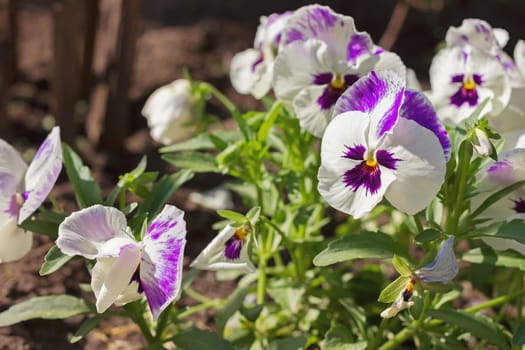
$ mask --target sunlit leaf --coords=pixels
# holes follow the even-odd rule
[[[410,281],[410,277],[406,276],[400,276],[384,288],[380,294],[378,298],[379,302],[387,303],[391,303],[397,299],[397,298]]]
[[[46,254],[44,258],[44,262],[41,267],[39,271],[40,276],[48,275],[56,271],[74,257],[72,256],[64,255],[57,246],[53,245]]]

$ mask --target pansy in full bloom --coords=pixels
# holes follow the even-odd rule
[[[115,208],[99,205],[95,205],[69,215],[60,225],[56,244],[63,253],[70,256],[79,255],[89,259],[97,259],[92,271],[91,287],[97,299],[96,303],[97,311],[101,314],[113,304],[122,305],[140,298],[144,292],[154,319],[154,321],[179,293],[182,277],[183,254],[186,241],[186,224],[183,218],[184,212],[173,205],[166,205],[158,216],[153,220],[141,242],[136,241],[126,221],[125,215]]]
[[[257,30],[254,43],[254,47],[238,53],[233,57],[230,66],[230,76],[233,87],[240,93],[245,94],[250,94],[259,99],[263,97],[270,91],[272,82],[274,61],[277,54],[281,38],[281,32],[286,24],[286,22],[293,12],[289,11],[282,13],[277,13],[273,14],[268,17],[264,16],[260,18],[260,24]]]
[[[2,195],[0,203],[0,262],[7,262],[17,260],[24,256],[30,250],[32,243],[32,233],[25,231],[17,226],[31,216],[40,206],[49,194],[57,179],[62,167],[62,152],[59,127],[55,127],[47,137],[38,150],[28,167],[16,150],[5,141],[0,140],[0,190]]]
[[[380,315],[384,318],[391,318],[395,316],[401,311],[412,306],[413,302],[411,299],[414,293],[417,282],[432,282],[447,283],[454,279],[460,269],[454,253],[454,237],[452,236],[444,241],[440,248],[436,257],[432,262],[413,272],[412,276],[392,305],[383,311]]]
[[[154,140],[163,144],[168,145],[190,138],[195,132],[194,126],[189,124],[195,117],[195,103],[192,94],[192,89],[191,82],[186,79],[179,79],[170,83],[155,90],[147,100],[142,110],[142,114],[147,120],[151,135]]]
[[[500,63],[509,79],[511,85],[514,87],[524,86],[525,82],[524,76],[520,74],[517,66],[513,60],[503,49],[509,38],[509,34],[505,29],[499,28],[494,28],[484,20],[472,18],[464,19],[460,27],[450,27],[447,32],[446,37],[446,43],[448,48],[457,47],[473,47],[482,51],[492,56]]]
[[[440,118],[448,124],[457,125],[467,119],[477,107],[487,98],[488,101],[480,115],[488,114],[492,116],[497,115],[505,108],[509,101],[511,93],[511,86],[502,66],[497,59],[485,52],[470,46],[454,46],[456,47],[442,49],[433,59],[430,70],[431,92],[429,96],[433,103]]]
[[[398,56],[375,46],[367,33],[356,31],[352,17],[337,14],[327,7],[318,5],[309,5],[296,10],[288,20],[282,35],[281,46],[275,63],[273,84],[275,93],[278,98],[291,105],[302,127],[315,136],[321,137],[331,117],[336,102],[346,89],[372,70],[380,71],[387,70],[396,71],[404,80],[406,76],[406,68]]]
[[[477,208],[489,195],[496,191],[525,179],[525,149],[521,148],[517,148],[509,151],[503,152],[500,156],[498,161],[493,162],[480,174],[478,191],[480,193],[472,199],[472,204],[473,209]],[[521,187],[512,192],[493,204],[484,211],[483,217],[491,218],[494,221],[510,221],[516,219],[525,220],[525,187]],[[482,240],[497,250],[503,250],[512,249],[525,255],[525,244],[521,244],[514,240],[492,237],[487,237]]]
[[[245,225],[238,227],[231,225],[226,225],[221,231],[208,245],[191,264],[190,266],[200,269],[216,271],[217,270],[229,270],[236,269],[248,272],[254,272],[255,268],[249,258],[247,241],[251,232],[251,228]]]
[[[360,79],[341,96],[335,108],[334,117],[327,127],[321,143],[321,165],[318,175],[319,183],[318,188],[320,193],[332,207],[358,218],[370,212],[385,196],[395,208],[407,213],[413,214],[425,208],[439,191],[445,175],[445,166],[450,150],[450,144],[447,133],[439,121],[430,103],[421,93],[405,89],[405,80],[392,72],[373,72]]]

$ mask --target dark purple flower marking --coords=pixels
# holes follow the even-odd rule
[[[320,73],[314,76],[313,83],[316,85],[327,85],[320,97],[316,100],[322,110],[328,110],[334,106],[338,99],[348,87],[354,84],[359,78],[358,76],[353,74],[349,74],[342,76],[328,72],[326,73]]]
[[[515,204],[513,208],[512,209],[517,213],[525,213],[525,199],[520,198],[517,200],[513,200],[514,204]]]
[[[249,231],[246,227],[241,227],[235,231],[233,235],[227,240],[225,244],[224,255],[228,260],[236,260],[240,258],[241,251],[245,243]]]
[[[138,286],[137,291],[139,293],[143,293],[144,289],[143,288],[142,283],[140,279],[140,266],[138,266],[136,270],[132,276],[130,281],[130,285],[133,282],[137,282]]]
[[[352,35],[352,37],[347,48],[347,61],[354,62],[361,56],[366,53],[370,53],[371,41],[369,37],[366,33],[356,33]]]
[[[148,233],[151,237],[151,239],[155,240],[159,238],[162,234],[168,231],[177,225],[177,221],[175,220],[169,220],[169,219],[165,221],[154,221],[148,229]]]
[[[451,83],[455,84],[460,83],[461,85],[457,91],[450,98],[450,103],[454,105],[459,108],[465,103],[472,107],[477,105],[479,97],[477,90],[477,85],[482,86],[483,82],[481,74],[474,74],[471,76],[467,76],[463,74],[454,75],[451,79]]]
[[[261,52],[257,60],[251,65],[251,69],[252,73],[255,72],[256,69],[258,65],[260,65],[264,60],[264,56]]]
[[[342,157],[355,160],[361,160],[363,161],[345,172],[343,176],[343,182],[346,187],[350,187],[355,193],[360,187],[364,187],[367,193],[371,195],[377,193],[381,186],[381,166],[393,170],[397,170],[397,163],[400,159],[395,158],[393,154],[386,150],[381,149],[376,151],[374,155],[365,157],[366,148],[362,145],[356,145],[352,147],[345,146],[347,149]]]

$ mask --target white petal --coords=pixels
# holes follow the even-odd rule
[[[135,242],[128,230],[126,219],[123,213],[112,207],[107,207],[100,205],[95,205],[88,208],[75,212],[68,217],[59,225],[58,234],[57,245],[62,252],[67,255],[80,255],[92,259],[100,256],[117,255],[120,249],[123,245],[130,244]]]
[[[19,224],[32,215],[45,200],[51,191],[60,173],[62,166],[62,148],[60,138],[60,131],[59,127],[54,127],[51,132],[38,150],[35,156],[29,166],[25,175],[25,193],[27,197],[20,210],[19,218],[18,222]]]
[[[5,198],[9,197],[15,193],[21,184],[22,180],[27,169],[27,165],[16,150],[4,140],[0,139],[0,190],[3,197]]]
[[[500,42],[501,43],[507,42],[504,37],[503,29],[498,29],[496,34],[491,26],[485,21],[478,19],[468,18],[470,19],[464,19],[460,27],[450,27],[446,35],[446,42],[448,47],[459,46],[465,46],[469,45],[488,53],[492,53],[501,48]]]
[[[2,226],[0,228],[0,263],[15,261],[20,259],[28,253],[32,245],[32,233],[24,230],[18,227],[14,219],[10,219],[2,222]]]
[[[154,219],[147,232],[143,240],[144,244],[144,250],[140,267],[140,281],[155,321],[160,314],[174,299],[177,295],[179,291],[182,279],[182,273],[184,249],[186,241],[186,224],[183,218],[184,212],[176,207],[171,205],[166,205],[160,214]]]
[[[313,85],[315,75],[320,73],[333,72],[321,61],[320,57],[323,57],[326,51],[326,44],[318,40],[311,39],[306,42],[295,42],[281,49],[274,63],[273,84],[275,93],[278,98],[288,102],[293,101],[294,97],[304,88]]]
[[[446,283],[454,279],[458,272],[459,268],[454,252],[454,236],[450,236],[442,244],[435,259],[429,264],[415,271],[414,274],[418,279],[424,282],[437,282]]]
[[[397,170],[395,171],[396,179],[384,194],[394,207],[409,214],[414,214],[426,207],[435,196],[443,183],[446,170],[446,165],[444,153],[438,139],[434,133],[411,120],[400,118],[392,134],[387,136],[381,146],[385,148],[401,161],[396,162]]]
[[[139,299],[142,298],[142,294],[138,293],[139,283],[136,281],[132,281],[120,295],[115,299],[114,304],[118,306],[121,306]]]
[[[407,89],[410,89],[418,91],[423,91],[422,87],[413,69],[408,68],[407,71]]]
[[[377,55],[379,59],[375,65],[374,68],[375,71],[392,71],[398,75],[401,79],[405,79],[407,75],[407,69],[400,57],[396,54],[388,51],[384,51]]]
[[[232,84],[236,91],[242,94],[247,94],[251,93],[252,88],[255,82],[256,78],[254,71],[255,65],[260,58],[262,53],[260,51],[253,49],[247,49],[233,56],[230,66],[230,77]]]
[[[184,125],[192,121],[194,117],[193,102],[191,91],[191,85],[189,81],[184,79],[178,79],[171,83],[161,87],[154,91],[145,104],[141,112],[145,117],[151,130],[151,135],[153,139],[164,144],[171,144],[192,136],[194,132],[191,126]]]
[[[131,244],[122,247],[118,258],[102,258],[96,263],[92,271],[92,288],[97,299],[96,304],[97,311],[101,313],[107,310],[115,301],[127,288],[131,282],[132,277],[139,265],[141,257],[141,250],[139,246],[135,244]]]
[[[316,137],[321,137],[323,134],[333,112],[333,107],[327,110],[322,110],[318,101],[319,98],[327,87],[323,85],[315,85],[304,88],[293,100],[293,107],[302,128],[306,130]]]
[[[230,260],[226,258],[224,252],[226,243],[235,233],[237,229],[229,225],[227,225],[207,246],[197,257],[191,264],[190,267],[199,269],[216,271],[219,270],[240,270],[248,273],[253,272],[256,270],[249,258],[247,251],[247,243],[246,241],[243,247],[239,259],[235,260]]]
[[[514,57],[515,63],[523,79],[524,78],[525,80],[525,41],[523,40],[518,40],[515,47],[514,52]]]

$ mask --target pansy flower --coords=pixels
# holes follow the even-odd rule
[[[154,140],[163,144],[168,145],[190,138],[195,132],[194,126],[190,124],[195,116],[195,105],[192,91],[191,82],[185,79],[178,79],[169,84],[161,87],[154,91],[147,100],[142,110],[142,114],[147,120],[151,135]]]
[[[405,89],[405,80],[392,72],[372,72],[357,82],[342,95],[335,108],[334,117],[327,128],[321,142],[321,165],[318,175],[319,183],[318,188],[320,193],[332,207],[358,218],[368,214],[385,196],[396,209],[413,214],[425,208],[438,192],[444,179],[446,162],[451,148],[447,133],[439,121],[430,103],[421,93]]]
[[[96,303],[97,311],[101,314],[113,304],[122,305],[137,299],[144,293],[155,321],[165,308],[169,306],[179,292],[182,276],[183,253],[186,241],[186,224],[183,218],[184,212],[173,205],[166,205],[158,216],[153,220],[141,242],[136,241],[127,225],[125,214],[115,208],[99,205],[95,205],[69,215],[60,225],[56,244],[63,253],[70,256],[79,255],[89,259],[97,259],[92,271],[91,287],[97,299]]]
[[[490,163],[488,167],[480,174],[478,190],[479,194],[473,198],[472,203],[473,209],[477,208],[490,194],[519,181],[525,180],[525,149],[518,148],[510,151],[503,152],[500,156],[498,161]],[[510,221],[516,219],[525,220],[525,186],[515,190],[487,208],[482,215],[495,221]],[[482,240],[497,250],[503,250],[512,249],[525,255],[525,244],[521,244],[514,240],[492,237],[486,237]]]
[[[406,75],[406,70],[399,56],[376,47],[367,33],[356,31],[352,17],[337,14],[327,7],[318,5],[309,5],[299,9],[290,17],[282,34],[283,38],[274,69],[274,90],[278,98],[291,105],[303,128],[317,137],[321,137],[331,117],[336,102],[346,89],[373,69],[377,71],[394,70],[404,79]]]
[[[395,316],[401,311],[412,306],[413,302],[411,299],[414,293],[415,287],[418,282],[434,282],[447,283],[455,278],[459,270],[459,266],[454,253],[454,237],[452,236],[444,241],[440,248],[436,257],[432,262],[413,272],[411,277],[406,286],[402,290],[392,305],[383,311],[380,315],[384,318],[391,318]]]
[[[459,124],[469,117],[479,104],[488,98],[488,101],[480,115],[497,115],[505,108],[509,101],[511,92],[509,81],[500,63],[492,56],[478,49],[471,47],[454,47],[441,50],[433,59],[430,70],[430,80],[432,92],[429,96],[433,103],[440,118],[446,122],[453,125]]]
[[[237,227],[228,224],[208,245],[189,266],[200,269],[216,271],[219,270],[229,270],[236,269],[248,272],[254,272],[255,268],[249,259],[247,245],[248,240],[251,230],[248,226],[243,226]]]
[[[473,47],[482,51],[494,57],[502,66],[512,86],[523,86],[525,81],[519,72],[516,65],[513,60],[503,49],[509,39],[509,35],[507,31],[501,28],[492,28],[490,24],[483,20],[469,18],[471,19],[464,19],[460,27],[450,27],[446,35],[446,43],[448,48],[457,47]]]
[[[57,179],[62,167],[62,152],[59,127],[54,127],[36,153],[28,167],[19,154],[14,148],[4,141],[0,139],[0,189],[2,197],[0,204],[0,262],[7,262],[17,260],[24,256],[30,250],[32,243],[32,232],[26,232],[17,226],[31,216],[40,206],[49,194]]]
[[[255,98],[259,99],[265,96],[271,88],[274,62],[276,57],[281,39],[281,32],[284,27],[286,22],[293,12],[290,11],[280,14],[275,13],[268,17],[265,16],[261,17],[260,24],[257,30],[254,43],[254,47],[238,53],[233,57],[230,66],[230,78],[233,86],[239,93],[246,94],[252,94]]]

